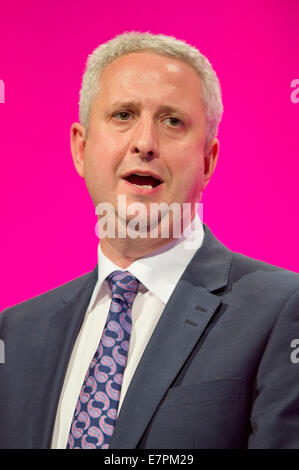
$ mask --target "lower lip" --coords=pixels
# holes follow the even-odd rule
[[[161,183],[155,187],[149,188],[137,187],[128,181],[124,179],[124,181],[135,193],[143,195],[149,195],[157,193],[161,188],[163,184],[164,183]]]

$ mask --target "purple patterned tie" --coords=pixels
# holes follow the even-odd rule
[[[91,449],[108,449],[110,440],[113,433],[116,421],[122,382],[127,360],[132,323],[131,314],[132,304],[139,288],[139,281],[127,271],[115,271],[106,278],[112,293],[112,300],[108,316],[101,340],[87,372],[79,397],[73,418],[67,445],[68,449],[78,448]]]

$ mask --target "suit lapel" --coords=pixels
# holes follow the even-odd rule
[[[222,298],[211,293],[226,286],[231,262],[231,252],[224,247],[212,234],[205,225],[205,237],[203,245],[197,252],[187,267],[167,304],[137,368],[128,390],[122,406],[110,444],[110,449],[132,448],[136,447],[160,402],[205,330],[207,325],[221,303]]]
[[[78,334],[97,279],[97,266],[95,270],[88,274],[83,284],[80,278],[72,283],[72,289],[67,292],[60,307],[50,318],[48,328],[48,334],[45,346],[45,350],[39,390],[37,390],[37,401],[40,405],[34,418],[35,422],[33,429],[37,429],[33,439],[33,448],[48,448],[50,444],[58,403],[68,363],[76,338]]]
[[[168,302],[141,360],[131,383],[121,409],[109,448],[135,448],[143,434],[158,405],[202,334],[205,328],[221,301],[220,299],[199,287],[194,287],[184,281],[180,281],[175,293]]]

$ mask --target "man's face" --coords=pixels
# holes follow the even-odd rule
[[[117,211],[118,195],[126,195],[127,206],[134,202],[142,202],[149,211],[149,204],[165,202],[169,205],[174,202],[181,203],[198,201],[214,170],[218,153],[218,139],[211,141],[205,152],[206,136],[206,119],[201,97],[201,85],[200,78],[190,65],[178,60],[147,52],[141,52],[121,56],[105,68],[100,79],[100,90],[93,103],[91,108],[88,138],[84,138],[84,128],[78,123],[73,124],[71,133],[72,151],[77,172],[84,178],[89,192],[95,205],[105,202],[111,203]]]

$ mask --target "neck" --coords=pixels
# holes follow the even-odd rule
[[[109,258],[112,262],[123,269],[125,269],[136,260],[146,256],[162,248],[171,243],[172,239],[155,239],[151,240],[143,239],[136,240],[128,239],[113,239],[105,238],[101,240],[101,248],[105,256]]]
[[[159,227],[159,236],[156,238],[150,237],[149,235],[145,238],[136,238],[128,237],[120,238],[116,237],[112,238],[106,237],[101,239],[101,248],[104,255],[120,268],[125,269],[135,261],[143,257],[150,255],[155,252],[164,248],[167,249],[167,246],[173,246],[174,241],[178,241],[178,237],[172,232],[167,238],[161,236],[161,227]],[[183,234],[183,220],[181,223],[181,234]],[[195,216],[195,212],[192,215],[191,221],[193,221]]]

